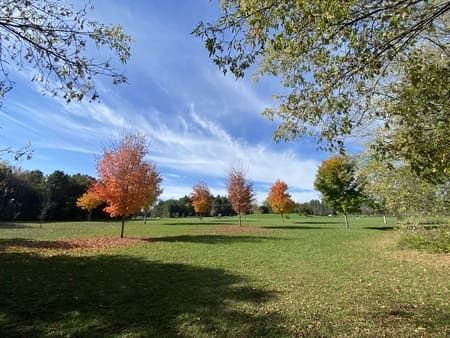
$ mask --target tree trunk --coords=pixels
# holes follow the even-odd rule
[[[147,222],[147,211],[144,211],[144,224],[148,223]]]
[[[125,220],[125,216],[122,216],[121,223],[121,238],[123,238],[124,234],[124,228]]]
[[[91,220],[93,210],[89,210],[88,215],[88,222],[92,221]]]
[[[386,215],[384,213],[383,216],[383,220],[385,226],[387,223]]]
[[[243,225],[242,224],[241,219],[241,213],[239,213],[239,226]]]
[[[284,218],[283,213],[280,213],[281,218],[282,220],[283,225],[284,223]]]
[[[344,218],[347,230],[348,228],[349,230],[349,225],[348,221],[347,214],[344,214]]]

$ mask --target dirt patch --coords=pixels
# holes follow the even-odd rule
[[[111,249],[127,247],[133,245],[144,242],[138,238],[128,238],[106,237],[98,237],[82,238],[62,240],[52,241],[28,240],[24,239],[15,239],[1,242],[0,249],[11,252],[27,252],[49,254],[57,252],[59,254],[63,253],[93,251],[95,252],[104,251]]]

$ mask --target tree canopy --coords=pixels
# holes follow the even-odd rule
[[[404,75],[395,83],[391,85],[391,100],[384,102],[385,120],[386,124],[379,132],[372,145],[372,149],[376,150],[380,158],[389,162],[395,162],[400,159],[407,163],[414,173],[432,183],[442,184],[450,181],[450,57],[442,57],[441,53],[426,52],[415,53],[403,67]]]
[[[94,84],[94,77],[98,75],[104,75],[112,78],[113,83],[121,83],[126,81],[126,77],[115,68],[114,62],[126,63],[130,56],[130,49],[131,37],[123,31],[119,25],[107,25],[88,17],[88,13],[94,7],[86,3],[82,8],[76,8],[60,1],[50,0],[2,0],[0,8],[0,43],[1,47],[0,62],[0,71],[2,75],[0,82],[0,99],[13,87],[14,81],[11,77],[11,72],[18,68],[30,72],[32,80],[40,82],[46,91],[62,97],[67,101],[83,99],[86,95],[90,99],[94,100],[99,97]],[[98,48],[105,47],[113,53],[104,59],[95,58],[89,51],[94,47]]]
[[[209,189],[205,183],[199,183],[193,186],[193,190],[190,196],[192,204],[192,206],[197,214],[201,217],[201,216],[206,214],[210,212],[211,208],[211,195]]]
[[[400,217],[407,217],[418,223],[426,216],[448,213],[450,204],[449,202],[450,188],[449,184],[438,185],[430,183],[414,173],[407,164],[398,162],[393,166],[389,166],[373,157],[367,156],[362,156],[358,174],[364,182],[364,193],[379,211],[389,211]]]
[[[85,217],[84,212],[76,206],[77,198],[95,181],[94,178],[87,175],[77,174],[70,175],[58,170],[48,175],[38,170],[26,170],[12,166],[0,161],[0,220],[75,220],[80,220]],[[96,217],[105,218],[106,215],[102,213],[99,208],[95,208]]]
[[[239,218],[239,225],[241,225],[241,217],[242,213],[248,213],[251,209],[251,204],[253,200],[254,196],[253,187],[252,183],[247,181],[245,176],[244,169],[235,167],[230,170],[228,177],[227,187],[229,200],[234,211],[238,214]]]
[[[284,223],[284,214],[290,213],[294,210],[295,204],[290,195],[287,191],[288,187],[286,183],[278,179],[272,186],[269,193],[267,200],[269,204],[272,211],[280,214]]]
[[[107,206],[104,210],[113,217],[122,217],[122,222],[121,237],[123,237],[124,225],[124,221],[125,217],[133,214],[145,207],[156,188],[152,186],[159,182],[155,179],[155,166],[147,163],[144,159],[148,152],[148,147],[144,136],[140,135],[127,135],[109,149],[105,150],[102,158],[97,165],[97,169],[99,180],[95,185],[93,189],[100,199],[106,201]]]
[[[348,226],[347,214],[357,209],[361,203],[363,198],[362,188],[360,182],[357,180],[355,172],[356,168],[353,160],[346,156],[338,155],[323,161],[318,170],[314,184],[315,188],[320,192],[325,203],[329,205],[334,209],[344,215],[346,226]]]
[[[90,188],[77,199],[76,204],[79,208],[83,209],[88,211],[88,221],[92,220],[91,219],[92,211],[103,203],[104,203],[104,201],[100,199],[94,189]]]
[[[403,65],[422,53],[425,48],[449,60],[449,23],[450,1],[428,0],[344,0],[311,1],[307,0],[221,0],[222,15],[213,23],[200,22],[193,32],[203,40],[211,58],[224,73],[231,71],[237,78],[241,77],[250,69],[256,69],[256,79],[266,74],[279,77],[285,89],[274,95],[278,105],[265,111],[266,116],[280,122],[275,134],[275,139],[290,139],[300,137],[305,134],[316,135],[321,146],[330,149],[343,148],[345,136],[362,130],[366,132],[369,125],[383,121],[388,113],[382,109],[381,100],[390,100],[390,84],[395,83],[404,71]]]
[[[150,183],[148,187],[149,191],[148,195],[148,199],[145,204],[143,208],[144,214],[144,224],[146,224],[147,220],[147,216],[152,206],[154,205],[158,198],[163,192],[163,190],[161,186],[162,178],[160,174],[161,173],[158,173],[156,169],[156,165],[152,164],[149,165],[153,168],[151,168],[150,181]]]

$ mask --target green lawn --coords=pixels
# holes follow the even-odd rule
[[[127,222],[124,235],[146,239],[127,247],[99,250],[71,250],[63,245],[52,248],[66,239],[100,236],[119,236],[120,222],[43,223],[42,230],[37,223],[0,223],[0,336],[85,336],[156,337],[181,336],[185,337],[214,336],[240,337],[255,336],[317,337],[324,336],[398,336],[431,336],[442,337],[450,335],[450,257],[444,254],[430,254],[398,247],[400,233],[382,224],[382,218],[350,218],[350,230],[346,230],[340,217],[292,217],[283,224],[277,215],[247,216],[242,227],[236,226],[237,218],[171,219],[151,220],[145,225],[140,221]]]

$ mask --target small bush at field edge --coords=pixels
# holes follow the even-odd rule
[[[443,226],[433,227],[425,227],[413,230],[409,229],[404,231],[405,233],[400,243],[401,246],[415,249],[422,250],[432,253],[450,253],[450,226],[444,225]]]

